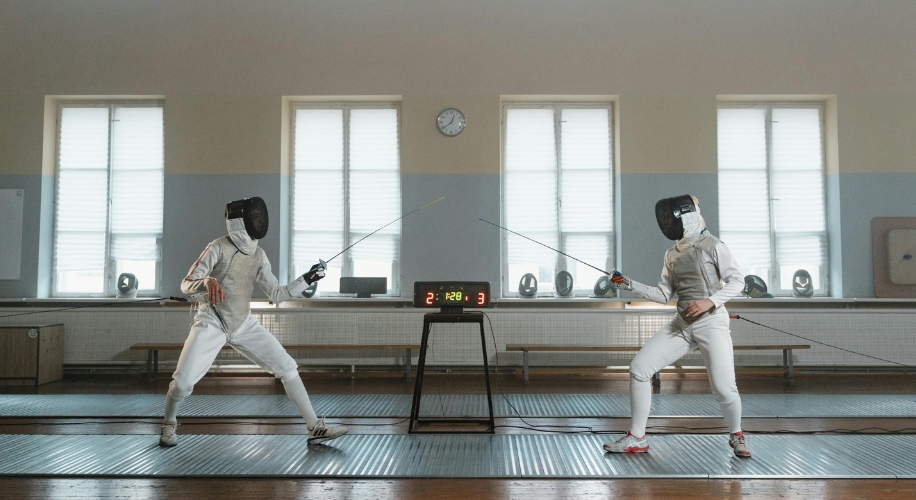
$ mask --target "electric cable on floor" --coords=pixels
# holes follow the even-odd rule
[[[862,353],[848,349],[836,346],[782,330],[766,325],[750,320],[742,316],[735,314],[729,314],[729,318],[742,320],[753,324],[762,327],[811,342],[836,349],[846,352],[866,357],[887,363],[893,364],[909,368],[916,369],[916,366],[897,362]]]

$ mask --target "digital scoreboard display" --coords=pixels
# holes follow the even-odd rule
[[[459,282],[414,282],[414,307],[445,308],[483,308],[490,307],[490,282]]]

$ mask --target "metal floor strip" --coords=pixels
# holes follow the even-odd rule
[[[725,435],[663,435],[650,437],[650,453],[618,455],[604,453],[601,445],[617,436],[543,434],[529,435],[347,435],[323,445],[307,445],[304,435],[181,435],[178,447],[160,448],[155,435],[0,435],[0,476],[225,477],[315,477],[385,478],[434,477],[519,478],[625,478],[629,477],[702,478],[899,478],[916,476],[916,435],[751,435],[748,440],[754,455],[750,460],[733,457]]]
[[[792,394],[744,394],[742,398],[743,417],[823,418],[836,417],[862,418],[889,417],[916,418],[916,395],[814,395]],[[163,414],[165,395],[149,394],[10,395],[0,395],[0,417],[89,417],[156,418]],[[629,394],[510,394],[504,399],[499,393],[493,396],[494,414],[499,417],[554,417],[558,418],[629,417]],[[296,417],[299,413],[286,395],[191,395],[185,402],[179,415],[183,417]],[[317,415],[333,417],[383,417],[404,418],[409,415],[412,398],[411,394],[312,394],[311,399]],[[697,394],[653,394],[651,415],[655,417],[721,417],[719,405],[711,395]],[[486,397],[482,395],[440,395],[424,395],[421,405],[421,416],[465,417],[487,415]]]

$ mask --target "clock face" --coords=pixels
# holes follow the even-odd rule
[[[458,136],[466,127],[466,119],[462,112],[454,108],[448,108],[440,113],[437,119],[437,126],[439,131],[444,135],[450,137]]]

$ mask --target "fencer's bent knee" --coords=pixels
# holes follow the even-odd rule
[[[636,374],[631,371],[630,374],[630,378],[639,382],[648,382],[649,378],[644,377],[640,375]]]
[[[170,384],[168,394],[169,397],[177,401],[181,401],[191,394],[194,386],[186,382],[173,379]]]
[[[719,404],[728,405],[732,403],[740,397],[737,387],[734,385],[727,387],[723,390],[718,389],[715,384],[711,384],[712,394]]]
[[[631,363],[629,369],[630,377],[635,380],[642,382],[648,382],[655,373],[649,365],[641,360],[639,355],[636,356]]]
[[[278,374],[277,376],[284,384],[299,377],[298,368],[298,367],[292,369],[283,374]]]

